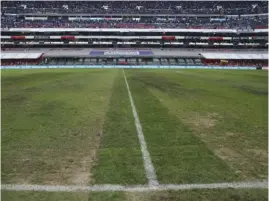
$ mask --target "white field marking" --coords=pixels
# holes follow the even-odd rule
[[[139,140],[141,147],[141,151],[143,156],[144,166],[146,173],[147,178],[149,182],[149,185],[157,185],[159,184],[157,179],[153,165],[151,159],[150,155],[147,149],[147,145],[145,140],[142,128],[137,112],[132,96],[127,79],[125,74],[124,69],[122,69],[123,71],[124,76],[126,85],[128,92],[129,98],[131,105],[135,122],[137,132]]]
[[[170,190],[182,190],[205,189],[226,189],[230,188],[235,189],[268,189],[268,181],[251,181],[249,182],[240,182],[222,183],[200,184],[182,184],[178,185],[176,184],[154,185],[156,186],[148,185],[124,186],[118,185],[114,185],[106,184],[102,185],[84,186],[68,186],[38,185],[16,184],[2,184],[1,189],[7,191],[37,191],[60,192],[88,192],[95,191],[99,192],[110,191],[116,191],[139,192],[161,191]]]

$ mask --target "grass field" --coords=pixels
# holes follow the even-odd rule
[[[2,98],[2,184],[73,185],[83,186],[107,184],[124,185],[147,185],[148,179],[145,171],[143,157],[123,72],[119,69],[46,69],[42,70],[2,70]],[[145,140],[159,184],[199,184],[248,181],[267,181],[268,117],[268,74],[264,71],[225,70],[153,70],[126,69],[125,72],[143,131]],[[60,192],[2,191],[2,200],[143,200],[221,200],[267,200],[267,189],[203,189],[195,190],[136,192]]]

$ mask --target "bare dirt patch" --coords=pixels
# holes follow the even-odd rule
[[[63,158],[56,166],[59,168],[48,168],[49,170],[48,174],[43,174],[40,179],[41,179],[42,183],[49,185],[87,185],[91,182],[91,178],[92,174],[91,175],[92,168],[95,162],[98,149],[99,149],[100,139],[102,135],[102,131],[101,131],[97,133],[95,137],[93,137],[93,142],[91,147],[89,144],[90,148],[90,149],[83,153],[79,154],[75,154],[76,156],[75,158],[74,156],[67,158]]]
[[[232,132],[226,132],[226,136],[232,137],[230,136],[236,136],[236,133]]]
[[[198,113],[192,113],[185,121],[191,128],[194,134],[198,136],[217,156],[227,163],[231,169],[235,171],[241,179],[263,179],[267,178],[267,167],[268,155],[267,151],[262,149],[253,147],[253,145],[248,143],[245,139],[246,134],[238,132],[231,130],[224,132],[217,132],[217,124],[219,120],[222,121],[222,117],[216,113],[209,113],[205,115],[202,115]],[[240,145],[236,142],[240,141]]]
[[[97,152],[99,148],[101,137],[103,134],[103,132],[101,131],[97,133],[94,140],[94,148],[90,150],[89,151],[88,155],[80,159],[80,163],[75,166],[71,168],[70,173],[71,171],[71,176],[68,180],[69,185],[70,184],[81,185],[88,185],[91,181],[92,173],[91,175],[92,170],[92,166],[93,167],[96,160]]]
[[[257,157],[268,158],[268,152],[265,150],[257,148],[252,148],[254,149],[249,149],[249,152],[254,154],[256,158]]]
[[[241,159],[239,158],[243,157],[238,153],[237,153],[233,150],[227,147],[221,147],[217,149],[216,148],[215,152],[218,156],[224,160],[228,161],[239,160]]]
[[[194,126],[194,129],[208,129],[214,127],[217,121],[218,120],[216,119],[221,117],[216,113],[210,113],[206,115],[201,115],[197,113],[190,115],[190,118],[188,118],[187,123],[188,123]]]
[[[149,198],[147,194],[146,192],[146,194],[133,192],[125,192],[125,194],[126,200],[131,201],[141,201],[148,200]]]
[[[28,178],[22,178],[18,176],[17,177],[10,179],[10,183],[13,184],[13,183],[16,184],[23,184],[28,185],[26,184],[31,184],[31,182],[29,182]]]
[[[256,168],[256,164],[257,162],[262,166],[265,168],[268,164],[263,161],[268,161],[266,160],[267,158],[266,151],[258,149],[257,150],[251,149],[245,149],[241,151],[238,151],[234,149],[227,147],[220,147],[215,149],[214,148],[214,153],[222,159],[227,162],[227,164],[245,179],[257,179],[258,176],[260,180],[261,179],[266,178],[267,173],[262,170],[257,170]]]

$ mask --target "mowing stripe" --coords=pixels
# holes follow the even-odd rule
[[[151,185],[147,185],[143,186],[143,185],[130,186],[112,185],[107,184],[103,185],[83,186],[62,186],[40,185],[35,185],[13,184],[3,184],[1,187],[2,190],[9,191],[37,191],[60,192],[88,192],[95,191],[100,192],[109,191],[107,192],[116,191],[141,192],[157,191],[174,190],[182,190],[205,189],[225,189],[229,188],[238,189],[242,188],[243,189],[252,189],[250,188],[259,189],[265,189],[269,187],[267,181],[254,181],[252,182],[242,182],[222,183],[200,184],[184,184],[178,185],[174,184],[158,185],[153,186]]]
[[[149,182],[149,185],[156,185],[160,184],[158,183],[154,168],[152,163],[150,155],[147,149],[147,145],[145,140],[142,128],[137,112],[132,96],[127,79],[125,74],[124,69],[122,69],[123,71],[124,76],[126,85],[128,92],[129,97],[135,121],[136,128],[139,140],[141,146],[141,150],[143,157],[144,165],[146,173],[147,178]]]

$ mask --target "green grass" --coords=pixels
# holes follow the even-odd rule
[[[44,71],[40,70],[22,71],[2,71],[2,182],[6,183],[66,184],[88,184],[90,181],[90,170],[97,147],[98,143],[98,138],[103,129],[103,125],[111,94],[111,87],[118,72],[111,70],[56,70]]]
[[[143,184],[147,182],[145,174],[140,146],[138,139],[131,107],[129,100],[123,74],[120,70],[114,83],[112,96],[110,102],[109,111],[108,111],[104,126],[104,132],[99,151],[97,164],[93,172],[96,183],[125,184]]]
[[[2,87],[2,183],[58,184],[63,185],[116,184],[129,185],[147,183],[143,162],[131,107],[122,71],[118,69],[111,70],[97,69],[47,69],[43,70],[4,70],[1,77]],[[261,180],[267,179],[268,105],[268,76],[266,71],[218,70],[146,70],[131,69],[125,70],[132,94],[141,123],[149,151],[160,183],[205,183],[230,181]],[[68,193],[60,192],[18,192],[2,191],[2,200],[86,200],[153,200],[172,200],[199,200],[203,201],[218,200],[222,201],[231,200],[238,201],[267,200],[267,190],[253,189],[219,189],[214,190],[195,190],[131,193],[123,192]]]
[[[4,201],[89,201],[89,194],[87,193],[80,193],[82,192],[77,193],[57,192],[23,192],[25,191],[18,192],[6,191],[2,191],[1,194],[1,199]]]
[[[55,201],[53,200],[62,201],[102,201],[198,201],[196,200],[203,201],[264,201],[268,201],[268,191],[265,189],[215,189],[213,190],[196,190],[174,191],[145,192],[105,192],[83,193],[46,192],[12,192],[6,191],[2,192],[2,200],[5,201]]]
[[[128,79],[143,128],[145,136],[158,178],[161,183],[198,183],[240,180],[263,179],[267,178],[267,121],[268,117],[267,96],[267,72],[255,71],[242,71],[166,70],[126,70]]]
[[[124,192],[94,192],[90,193],[82,192],[74,193],[76,192],[25,192],[23,191],[19,192],[3,191],[2,194],[2,200],[5,201],[111,201],[128,200]]]
[[[127,193],[128,196],[126,200],[139,201],[198,201],[196,200],[203,201],[258,201],[268,201],[268,191],[265,189],[217,189],[211,190],[196,190],[174,191],[165,191],[145,193]]]

